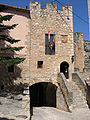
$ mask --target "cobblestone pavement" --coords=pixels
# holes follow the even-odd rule
[[[33,114],[34,112],[32,119],[33,120],[90,120],[90,110],[85,108],[81,109],[74,109],[72,113],[62,111],[55,108],[49,107],[42,107],[36,108],[36,106],[33,110]],[[10,99],[9,99],[5,97],[0,97],[0,120],[29,120],[29,110],[25,108],[22,109],[21,106],[21,101]]]

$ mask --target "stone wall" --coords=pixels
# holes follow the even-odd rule
[[[69,6],[70,11],[68,12],[66,6],[62,6],[62,10],[57,10],[57,5],[53,3],[48,3],[47,2],[45,10],[44,7],[42,10],[40,2],[36,2],[32,1],[30,3],[30,13],[31,19],[30,24],[31,28],[30,33],[30,41],[31,45],[30,56],[30,85],[34,84],[35,83],[43,81],[50,82],[51,82],[57,85],[57,75],[60,71],[60,64],[64,61],[66,61],[69,65],[69,78],[71,81],[71,75],[74,70],[74,64],[73,64],[71,59],[74,54],[73,41],[73,18],[71,10],[72,10],[72,6]],[[45,52],[45,34],[49,34],[48,33],[49,30],[52,35],[55,31],[55,55],[46,55]],[[39,61],[43,61],[43,68],[37,68],[37,62]],[[62,37],[63,35],[67,36],[67,42],[63,42]],[[67,19],[67,14],[69,17],[69,19]],[[68,23],[68,27],[67,25],[66,23]]]
[[[84,40],[84,63],[85,67],[90,67],[90,41],[86,40]]]
[[[73,95],[72,90],[70,84],[69,82],[68,84],[68,82],[63,74],[64,73],[59,73],[58,75],[57,82],[58,80],[59,94],[58,92],[58,88],[57,91],[57,108],[67,111],[72,111]]]
[[[80,72],[83,72],[84,64],[84,53],[83,40],[83,34],[82,33],[78,33],[78,32],[74,34],[74,61],[75,59],[74,64],[74,68],[78,69],[76,68],[78,68]]]
[[[17,44],[14,45],[19,46],[24,46],[23,50],[14,54],[14,56],[24,57],[25,61],[15,67],[14,72],[15,73],[8,73],[10,77],[10,79],[13,79],[14,83],[28,83],[28,87],[36,83],[41,82],[49,82],[57,86],[58,88],[57,94],[58,102],[57,108],[62,108],[63,110],[63,105],[59,106],[60,104],[59,102],[62,100],[62,102],[64,106],[64,110],[68,111],[67,104],[64,103],[67,101],[63,101],[64,100],[60,86],[58,86],[57,76],[60,71],[60,64],[63,62],[67,62],[69,65],[69,81],[73,80],[72,79],[72,74],[74,71],[74,61],[73,63],[72,58],[74,55],[73,35],[73,21],[72,10],[72,6],[69,6],[69,11],[67,10],[67,6],[62,6],[62,10],[57,10],[57,5],[53,3],[48,3],[47,2],[45,10],[44,7],[42,10],[40,2],[36,2],[32,1],[30,3],[30,10],[31,11],[18,8],[10,7],[7,11],[7,12],[2,13],[3,15],[8,14],[13,14],[14,16],[12,20],[13,21],[5,22],[5,24],[10,24],[14,23],[18,24],[18,27],[11,31],[10,34],[13,38],[22,40],[21,41],[21,42]],[[48,33],[49,30],[52,35],[55,31],[55,55],[46,55],[45,52],[45,34],[49,34]],[[28,94],[30,94],[28,88],[28,93],[25,95],[23,99],[22,104],[25,107],[26,103],[30,102]],[[42,68],[37,68],[37,65],[38,61],[43,61],[43,63]]]
[[[60,64],[64,61],[66,61],[69,65],[69,78],[71,81],[72,77],[72,73],[74,70],[74,65],[71,59],[74,54],[73,41],[73,18],[72,13],[70,10],[72,10],[72,6],[69,6],[69,10],[70,8],[69,12],[66,7],[68,6],[62,6],[62,8],[61,10],[57,10],[57,5],[53,3],[48,3],[47,2],[45,10],[44,7],[42,10],[40,2],[36,2],[32,1],[31,3],[30,1],[30,11],[25,9],[9,6],[7,11],[2,12],[2,15],[10,14],[14,15],[11,21],[7,22],[9,21],[4,22],[4,24],[8,24],[10,25],[14,23],[19,25],[17,27],[9,32],[9,35],[14,38],[17,39],[22,40],[14,45],[12,46],[21,46],[25,47],[19,52],[14,53],[13,57],[17,56],[24,57],[25,59],[25,61],[15,67],[14,73],[10,74],[14,79],[14,74],[17,75],[15,74],[20,74],[20,76],[17,76],[18,77],[13,80],[17,82],[27,83],[30,85],[34,84],[34,83],[43,81],[52,82],[57,85],[57,75],[60,71]],[[51,35],[52,34],[55,32],[55,55],[45,55],[45,34],[49,34],[48,33],[49,30]],[[37,62],[39,61],[43,61],[43,67],[42,69],[38,69],[37,66]]]
[[[18,24],[14,29],[9,31],[8,34],[8,36],[12,37],[13,39],[20,40],[19,42],[12,45],[7,43],[6,41],[6,43],[2,43],[2,41],[0,41],[2,46],[0,46],[0,48],[3,47],[5,46],[3,45],[7,45],[15,47],[22,46],[24,47],[21,51],[13,53],[7,52],[3,53],[1,50],[0,53],[1,57],[2,55],[10,57],[10,56],[13,57],[22,57],[26,59],[21,63],[17,65],[14,66],[14,72],[8,72],[8,67],[4,65],[5,66],[4,69],[3,68],[3,65],[0,66],[2,66],[0,70],[1,70],[0,72],[1,73],[0,78],[0,83],[5,85],[6,86],[10,85],[11,83],[15,84],[19,84],[20,82],[23,83],[27,83],[28,80],[29,82],[29,75],[30,77],[29,68],[29,63],[30,45],[29,47],[30,43],[30,25],[29,27],[30,21],[30,16],[29,12],[31,11],[21,8],[14,7],[12,6],[8,6],[8,9],[6,11],[0,12],[0,14],[5,15],[13,15],[12,19],[9,21],[4,21],[4,24],[8,25],[17,24]],[[2,72],[2,68],[3,70]]]

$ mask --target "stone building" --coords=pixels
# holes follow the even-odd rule
[[[15,64],[14,69],[15,70],[9,72],[7,67],[6,75],[4,71],[4,76],[0,80],[13,80],[14,84],[17,83],[27,83],[28,87],[25,92],[23,93],[27,95],[23,97],[23,105],[29,101],[30,103],[30,108],[37,106],[50,106],[58,108],[63,110],[70,111],[74,108],[78,106],[80,108],[82,103],[82,107],[87,107],[87,105],[85,99],[85,84],[78,73],[74,73],[74,50],[73,29],[73,23],[72,6],[63,5],[61,10],[57,10],[57,5],[54,3],[48,3],[46,4],[46,8],[41,8],[41,6],[40,2],[36,2],[32,1],[30,3],[30,10],[22,8],[12,7],[14,6],[8,6],[8,7],[7,11],[3,12],[2,15],[10,14],[14,15],[11,21],[3,23],[6,24],[11,24],[15,23],[19,25],[14,29],[9,32],[10,36],[11,36],[16,39],[20,39],[21,41],[14,45],[20,46],[24,46],[24,49],[23,49],[19,52],[14,53],[13,57],[18,56],[20,56],[25,57],[25,61],[22,63],[16,66]],[[76,95],[76,92],[81,95],[79,97],[74,95]],[[83,61],[81,65],[81,71],[83,68]],[[82,102],[80,102],[79,101],[77,105],[77,99]],[[80,40],[80,42],[82,48],[82,43]],[[30,94],[30,100],[28,99]],[[5,76],[7,76],[8,74],[9,78]],[[83,101],[82,99],[83,96]]]

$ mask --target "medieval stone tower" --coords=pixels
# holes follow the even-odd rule
[[[37,94],[33,89],[37,89],[37,91],[41,91],[43,92],[42,95],[44,94],[45,96],[47,93],[46,101],[44,96],[44,101],[40,104],[43,104],[50,105],[50,101],[52,106],[53,101],[51,101],[50,97],[50,93],[46,92],[52,90],[52,96],[54,93],[53,88],[51,84],[56,85],[54,86],[58,87],[57,76],[59,72],[63,72],[67,79],[70,81],[72,80],[72,72],[74,72],[74,64],[72,60],[72,56],[74,56],[73,39],[73,29],[72,12],[68,11],[70,12],[68,13],[66,6],[62,6],[62,10],[57,10],[57,5],[53,3],[47,3],[45,9],[42,9],[41,6],[40,2],[30,2],[30,18],[31,16],[30,24],[31,29],[30,34],[31,34],[30,39],[31,44],[30,57],[30,85],[32,85],[31,90],[32,99],[34,99],[34,95]],[[58,107],[59,107],[59,103],[57,102],[54,101],[54,107],[55,105]],[[69,9],[72,10],[72,8],[73,7],[69,6]],[[38,96],[38,101],[39,103],[41,97],[39,98]],[[67,27],[66,23],[68,23],[69,26]],[[33,85],[33,84],[38,83],[37,85]],[[54,95],[52,99],[54,99],[55,96]],[[53,35],[54,36],[54,40],[51,39],[53,39]],[[33,103],[34,105],[36,104],[34,103]],[[50,37],[50,42],[49,40]],[[57,100],[58,102],[58,97]],[[68,19],[67,17],[68,15]]]
[[[40,2],[31,1],[30,4],[30,10],[15,7],[11,6],[8,6],[8,10],[2,13],[3,14],[13,14],[14,16],[10,24],[14,23],[13,22],[18,24],[18,27],[10,32],[10,35],[15,38],[21,40],[17,46],[20,44],[20,45],[24,46],[24,48],[21,52],[17,53],[17,52],[13,55],[16,56],[21,56],[25,57],[25,61],[22,63],[14,67],[14,72],[13,70],[10,74],[8,70],[6,75],[9,74],[11,78],[12,79],[17,83],[19,82],[28,84],[28,88],[29,89],[25,90],[30,92],[26,92],[24,98],[23,103],[27,102],[27,98],[29,98],[30,108],[34,107],[45,106],[49,106],[64,110],[69,111],[72,109],[73,97],[73,92],[75,92],[75,90],[78,90],[78,95],[80,91],[79,89],[73,81],[78,82],[76,83],[80,82],[81,83],[77,85],[85,84],[81,81],[80,75],[78,78],[78,74],[73,74],[74,72],[74,50],[73,29],[73,23],[72,6],[63,5],[61,10],[57,10],[57,5],[54,3],[48,3],[46,4],[46,8],[41,8],[41,6]],[[78,106],[76,100],[76,94],[74,94],[74,107]],[[80,93],[81,97],[78,98],[82,100],[82,94]],[[73,90],[72,91],[71,86],[73,86]],[[84,105],[86,106],[86,101]],[[17,74],[17,79],[16,77]]]
[[[74,70],[74,65],[72,61],[72,56],[74,56],[73,41],[73,27],[72,18],[72,14],[73,13],[69,12],[69,19],[67,18],[68,14],[66,7],[67,6],[62,6],[62,10],[57,10],[57,8],[56,4],[51,3],[47,3],[46,5],[46,9],[42,9],[40,3],[41,2],[30,2],[30,6],[31,26],[30,25],[31,29],[30,34],[31,34],[30,39],[31,44],[30,57],[31,61],[30,65],[30,75],[31,81],[30,83],[32,84],[36,82],[43,82],[47,81],[48,82],[52,81],[54,84],[57,80],[57,73],[61,72],[65,72],[65,66],[67,67],[68,75],[68,79],[72,80],[71,75]],[[53,35],[54,36],[55,42],[54,44],[52,40],[50,42],[50,44],[53,44],[52,47],[54,48],[50,48],[49,45],[49,39],[48,38],[50,34],[50,39],[51,39],[53,39]],[[67,24],[66,25],[67,21],[70,29],[68,29]],[[71,5],[68,9],[72,9]]]

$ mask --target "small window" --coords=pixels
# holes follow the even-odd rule
[[[55,55],[55,34],[50,34],[50,41],[49,39],[49,35],[47,34],[45,34],[45,54],[48,55]]]
[[[68,39],[68,35],[62,35],[61,38],[62,43],[67,43]]]
[[[4,90],[4,85],[2,85],[0,86],[1,90]]]
[[[37,68],[43,68],[43,61],[38,61],[37,66]]]
[[[10,66],[8,68],[8,72],[14,72],[14,65]]]

